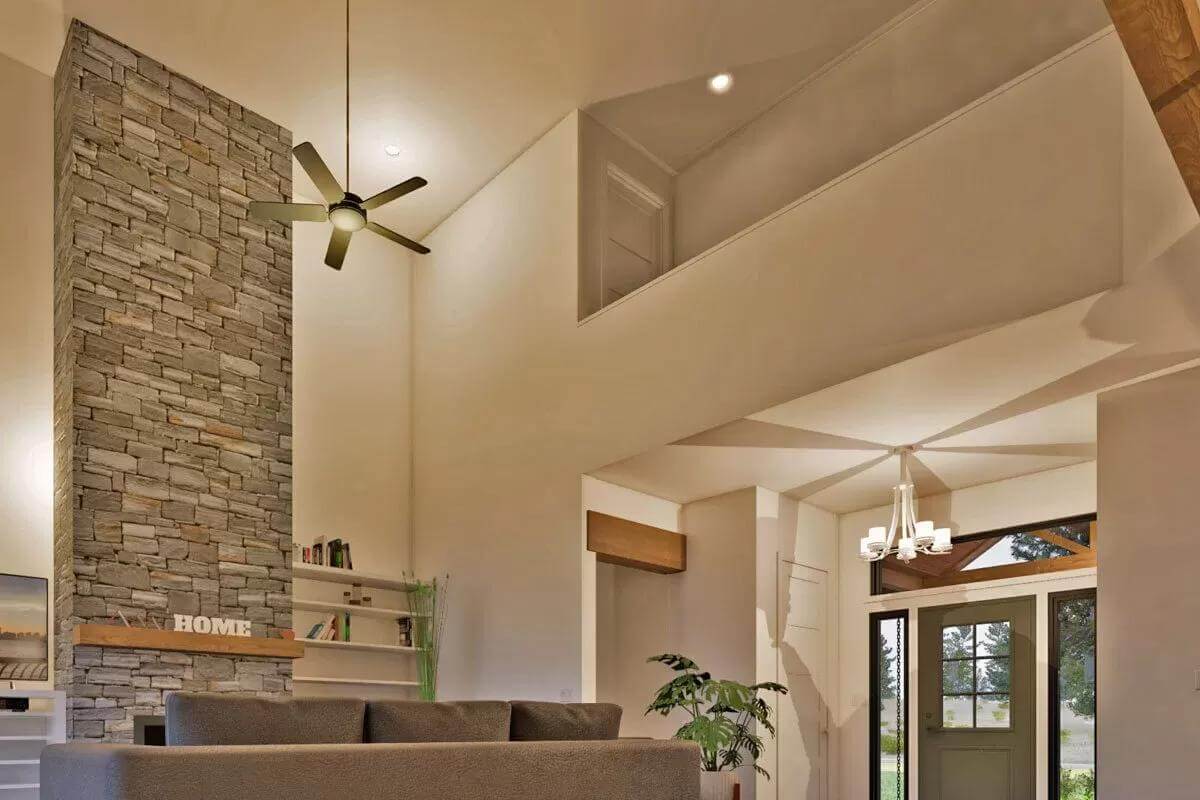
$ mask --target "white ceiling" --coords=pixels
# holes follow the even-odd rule
[[[1111,306],[1121,291],[1088,298],[859,377],[617,463],[592,473],[601,479],[678,502],[688,502],[756,484],[840,513],[886,504],[900,473],[895,447],[917,445],[912,473],[919,494],[925,496],[1095,459],[1097,393],[1104,389],[1195,362],[1200,355],[1200,338],[1176,339],[1173,347],[1101,340],[1088,333],[1096,324],[1097,312]],[[1194,234],[1183,241],[1192,256],[1200,255],[1200,235]]]
[[[710,74],[727,66],[793,56],[798,70],[815,69],[884,22],[912,0],[738,0],[679,0],[652,4],[633,0],[352,0],[353,64],[352,184],[364,197],[418,172],[431,185],[380,212],[380,222],[420,237],[441,221],[570,110],[610,97]],[[5,0],[0,52],[49,74],[53,71],[66,22],[74,16],[293,130],[296,142],[312,140],[338,177],[344,175],[342,100],[344,43],[343,0],[188,0]],[[391,141],[404,148],[401,158],[386,157],[381,148]],[[296,192],[315,194],[297,169]]]

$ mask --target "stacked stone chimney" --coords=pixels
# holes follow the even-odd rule
[[[75,739],[130,740],[135,716],[161,714],[166,692],[183,689],[283,694],[292,690],[290,661],[71,646],[72,630],[82,623],[169,627],[174,612],[251,620],[254,636],[278,636],[291,626],[291,358],[292,326],[291,233],[286,226],[252,220],[246,211],[250,199],[291,199],[291,132],[77,21],[72,24],[55,80],[56,259],[55,268],[55,456],[56,684],[68,694],[70,735]]]

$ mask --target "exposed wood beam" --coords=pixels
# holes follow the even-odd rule
[[[687,537],[682,534],[589,510],[587,514],[587,550],[596,553],[597,561],[663,574],[671,574],[686,571]]]
[[[1090,551],[1089,547],[1047,530],[1030,531],[1030,534],[1061,548],[1075,554],[1082,554]]]
[[[1200,209],[1200,11],[1195,0],[1105,0],[1108,10],[1194,203]]]

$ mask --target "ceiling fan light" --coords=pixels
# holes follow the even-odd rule
[[[363,229],[367,223],[366,215],[358,208],[348,205],[338,205],[329,210],[329,219],[334,227],[342,231],[353,232]]]

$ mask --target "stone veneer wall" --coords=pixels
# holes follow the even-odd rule
[[[55,572],[56,685],[68,694],[70,736],[76,739],[130,740],[134,715],[162,713],[165,692],[181,689],[279,694],[291,691],[291,661],[71,646],[72,630],[83,622],[164,626],[173,612],[251,619],[255,636],[277,636],[291,625],[291,233],[287,227],[248,220],[249,199],[279,200],[291,197],[290,132],[78,22],[73,22],[55,80]]]

